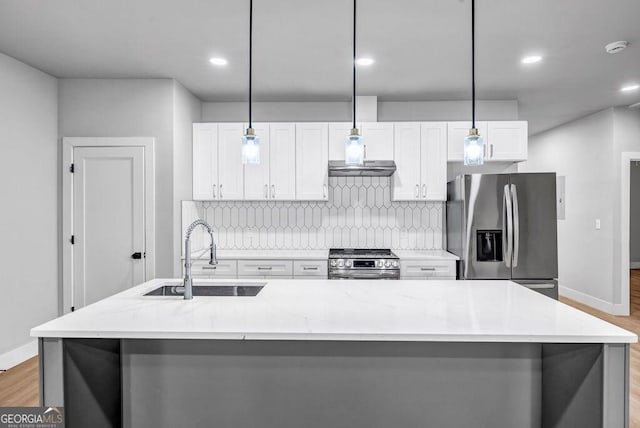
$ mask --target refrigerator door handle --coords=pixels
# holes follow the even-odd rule
[[[503,192],[503,209],[505,213],[505,230],[503,234],[503,246],[505,249],[505,253],[504,262],[507,267],[511,267],[512,254],[512,250],[511,246],[513,241],[512,236],[513,231],[512,214],[512,210],[511,195],[509,189],[509,185],[505,185]]]
[[[517,267],[518,263],[519,249],[519,212],[517,190],[516,185],[511,184],[511,193],[513,202],[513,263],[513,267]]]

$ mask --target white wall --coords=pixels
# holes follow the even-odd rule
[[[255,122],[270,121],[350,121],[352,117],[351,101],[343,102],[255,102],[253,106],[253,116]],[[433,101],[404,102],[378,101],[378,121],[404,121],[417,120],[428,121],[451,120],[470,120],[471,108],[471,101]],[[248,121],[248,107],[246,102],[203,102],[202,121],[229,122]],[[478,120],[518,120],[518,103],[514,99],[505,101],[477,101],[477,108]]]
[[[536,171],[552,171],[561,176],[566,176],[566,219],[558,221],[559,279],[560,293],[607,311],[611,311],[618,285],[615,281],[614,265],[614,234],[616,214],[616,195],[619,191],[616,179],[616,160],[620,158],[614,155],[614,109],[608,109],[529,138],[529,160],[518,167],[521,172]],[[601,219],[601,230],[595,230],[595,219]]]
[[[0,192],[3,204],[0,214],[0,274],[3,295],[0,299],[0,355],[31,341],[29,329],[56,316],[58,312],[58,193],[57,86],[55,78],[0,53],[0,147]]]
[[[202,111],[202,103],[179,83],[174,81],[173,110],[173,178],[173,276],[179,277],[181,273],[180,259],[182,251],[182,245],[183,241],[181,223],[182,212],[181,207],[181,200],[192,200],[192,123],[201,121]]]
[[[156,277],[171,277],[173,273],[173,188],[173,138],[173,113],[174,81],[170,79],[59,79],[60,137],[125,137],[140,136],[155,137],[156,189]]]
[[[629,258],[630,262],[636,264],[639,269],[640,267],[640,162],[632,162],[631,167],[631,184],[630,188],[631,192],[630,197],[630,256]]]

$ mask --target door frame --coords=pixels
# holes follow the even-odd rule
[[[630,272],[630,216],[631,184],[631,161],[640,161],[640,152],[623,152],[621,155],[621,184],[620,207],[620,285],[619,283],[621,303],[613,303],[613,313],[617,315],[629,315],[630,311]]]
[[[73,305],[74,286],[73,279],[73,249],[70,238],[73,233],[73,176],[70,172],[70,166],[73,162],[73,150],[77,147],[142,147],[144,151],[144,179],[145,201],[145,279],[149,280],[155,277],[155,139],[151,137],[63,137],[61,166],[62,178],[62,233],[60,241],[62,260],[62,298],[59,310],[60,315],[70,312]]]

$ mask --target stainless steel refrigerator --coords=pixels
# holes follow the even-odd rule
[[[478,174],[462,175],[447,184],[447,250],[460,257],[457,275],[459,279],[510,279],[553,298],[558,298],[557,214],[556,201],[556,173],[516,173],[512,174]]]

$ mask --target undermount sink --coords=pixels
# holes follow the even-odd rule
[[[193,285],[193,296],[256,296],[267,283],[236,283],[218,283],[215,285]],[[144,296],[184,296],[184,287],[181,285],[164,285],[145,294]]]

